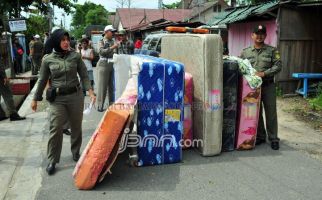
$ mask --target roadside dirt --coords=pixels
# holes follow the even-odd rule
[[[282,108],[285,112],[293,114],[298,120],[303,121],[307,123],[313,128],[316,130],[322,131],[322,110],[313,110],[310,106],[308,100],[305,99],[299,96],[300,97],[284,98],[279,98],[279,100],[282,104],[283,106]]]
[[[301,97],[293,97],[291,98],[278,98],[277,103],[278,116],[279,126],[279,137],[281,138],[282,142],[294,148],[304,152],[308,154],[312,157],[321,161],[322,163],[322,112],[313,110],[309,107],[309,103]]]

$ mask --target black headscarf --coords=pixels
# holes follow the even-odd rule
[[[48,39],[45,44],[45,54],[47,54],[51,53],[53,49],[57,52],[64,52],[64,50],[60,48],[60,43],[64,36],[67,36],[69,39],[69,33],[66,31],[62,29],[57,29],[52,33]]]

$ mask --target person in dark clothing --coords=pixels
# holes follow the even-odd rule
[[[279,51],[274,47],[268,45],[264,42],[267,36],[266,29],[265,25],[259,25],[253,28],[253,32],[251,36],[254,44],[244,49],[241,54],[241,58],[248,59],[256,70],[256,75],[262,78],[263,82],[261,89],[261,102],[258,126],[257,132],[256,145],[259,145],[266,142],[267,135],[271,143],[271,147],[274,151],[279,149],[278,126],[276,103],[276,87],[274,77],[276,75],[281,71],[282,65]],[[265,112],[265,124],[264,122],[263,109]]]
[[[6,75],[5,71],[5,67],[3,63],[3,60],[0,55],[0,99],[3,98],[9,112],[10,116],[10,121],[15,121],[27,119],[24,117],[19,116],[15,107],[14,104],[12,92],[9,86],[9,80]],[[4,111],[1,107],[1,104],[0,107],[0,121],[7,119],[6,115]]]
[[[20,43],[18,38],[15,38],[13,42],[14,61],[14,68],[15,74],[23,73],[22,72],[22,61],[24,52],[23,48]]]
[[[32,75],[37,75],[39,70],[40,70],[41,62],[43,55],[44,48],[44,44],[42,43],[39,35],[38,34],[34,36],[34,41],[30,46],[30,56],[33,64],[32,67]]]

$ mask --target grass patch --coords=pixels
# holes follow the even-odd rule
[[[316,110],[321,111],[322,109],[322,85],[321,81],[318,85],[317,96],[314,98],[309,100],[310,108],[311,106],[312,110]]]
[[[276,96],[278,97],[282,97],[283,93],[282,89],[280,87],[276,86]]]
[[[309,100],[310,105],[313,110],[320,110],[318,111],[322,110],[322,94],[319,95],[315,98]]]

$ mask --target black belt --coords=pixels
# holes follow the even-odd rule
[[[72,94],[76,92],[80,89],[80,88],[79,84],[78,86],[72,87],[56,88],[56,94],[62,96]]]

